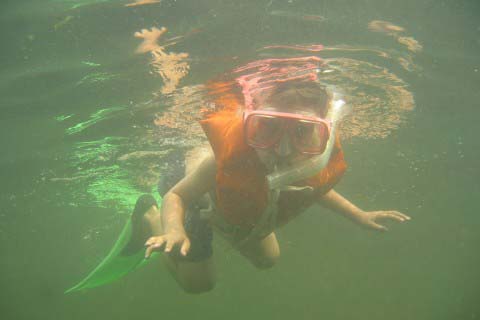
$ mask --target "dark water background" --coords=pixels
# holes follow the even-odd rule
[[[330,1],[219,1],[164,1],[160,4],[127,9],[122,1],[84,2],[79,8],[76,1],[1,1],[0,30],[2,44],[0,54],[0,177],[0,319],[6,319],[331,319],[480,319],[480,205],[478,120],[480,95],[480,1],[392,1],[388,0]],[[70,194],[83,192],[48,182],[49,173],[66,171],[68,156],[75,142],[131,133],[130,122],[124,118],[104,124],[100,123],[74,137],[65,134],[66,126],[55,117],[72,114],[83,120],[103,106],[126,106],[150,99],[160,80],[148,75],[148,58],[132,53],[139,42],[132,34],[143,28],[167,26],[172,37],[200,27],[203,32],[174,47],[175,52],[188,52],[193,60],[191,73],[181,84],[197,84],[235,65],[225,57],[238,56],[245,61],[254,49],[267,44],[315,42],[330,45],[366,45],[387,48],[396,45],[391,38],[368,32],[366,26],[370,20],[386,20],[403,27],[423,45],[423,51],[415,57],[418,71],[408,72],[394,65],[390,68],[408,84],[417,104],[406,122],[385,139],[351,139],[344,144],[349,171],[337,189],[364,209],[397,209],[412,216],[412,221],[403,225],[390,225],[390,232],[380,234],[365,230],[340,217],[313,209],[278,232],[283,257],[273,270],[258,272],[234,252],[219,244],[215,256],[218,267],[218,285],[213,292],[200,296],[187,295],[180,290],[162,266],[152,265],[113,284],[82,294],[63,295],[64,290],[82,278],[107,252],[126,219],[112,208],[75,198]],[[91,69],[81,61],[93,61],[101,65],[102,72],[115,75],[111,80],[84,85],[77,84]],[[271,14],[273,10],[324,16],[324,21],[307,21],[297,16],[278,17]]]

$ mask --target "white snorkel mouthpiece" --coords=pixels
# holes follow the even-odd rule
[[[331,122],[331,126],[330,135],[323,153],[312,157],[299,163],[281,170],[275,171],[267,176],[267,180],[270,190],[275,189],[279,189],[283,186],[289,185],[297,181],[311,177],[327,166],[335,143],[336,131],[338,124],[345,114],[345,101],[341,99],[336,99],[334,94],[326,119]]]

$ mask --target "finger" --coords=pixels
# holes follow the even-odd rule
[[[152,245],[157,242],[157,241],[162,240],[163,237],[151,237],[145,242],[145,246],[149,246]]]
[[[180,251],[183,256],[186,256],[188,253],[190,249],[190,245],[191,245],[190,241],[187,237],[183,243]]]
[[[152,248],[152,250],[161,250],[161,247],[165,244],[166,240],[164,237],[157,237],[159,238],[154,238],[152,242],[151,240],[146,246],[148,246]]]
[[[158,38],[159,38],[168,31],[167,30],[165,27],[162,27],[160,30],[156,28],[157,33],[156,31],[156,33]]]
[[[160,248],[165,244],[166,240],[165,238],[161,237],[162,238],[152,238],[147,241],[148,242],[150,241],[150,244],[146,244],[147,247],[145,253],[145,258],[149,258],[152,252],[157,250],[161,250]],[[150,240],[154,239],[151,242]]]
[[[392,213],[384,213],[380,215],[383,218],[388,218],[401,222],[405,221],[405,220],[402,216],[396,215]]]
[[[155,249],[161,250],[161,246],[162,248],[165,244],[167,240],[164,238],[162,238],[162,239],[151,245]]]
[[[153,246],[150,246],[146,248],[145,253],[145,259],[148,259],[150,257],[153,250],[154,249]]]
[[[147,30],[149,29],[142,29],[141,32],[143,34],[150,32]]]
[[[144,245],[147,246],[149,246],[155,242],[156,238],[154,237],[150,237],[145,243]]]
[[[402,217],[406,220],[410,220],[411,218],[411,217],[403,213],[396,211],[392,211],[390,212],[394,214]]]
[[[411,218],[408,216],[400,212],[396,211],[387,211],[386,213],[390,215],[391,217],[393,216],[398,217],[402,219],[402,221],[410,220]]]
[[[377,223],[372,223],[371,226],[375,229],[379,231],[388,231],[388,228],[384,226]]]
[[[141,33],[137,31],[137,32],[134,33],[134,36],[138,38],[141,38],[142,37]]]
[[[171,252],[174,245],[174,242],[172,241],[167,241],[166,245],[165,246],[164,252],[168,253]]]

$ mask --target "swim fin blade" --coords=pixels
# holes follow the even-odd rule
[[[132,217],[129,217],[120,235],[112,248],[108,254],[93,271],[77,284],[64,292],[67,293],[98,287],[114,281],[143,266],[154,259],[158,254],[153,254],[149,259],[145,259],[143,248],[132,254],[124,254],[124,250],[130,242],[133,232],[132,221]],[[135,216],[135,212],[131,214]]]

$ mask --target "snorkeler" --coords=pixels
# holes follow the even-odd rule
[[[274,230],[285,224],[313,205],[317,204],[343,215],[359,224],[375,230],[388,230],[377,220],[388,219],[400,222],[411,220],[408,216],[397,211],[363,211],[333,189],[347,168],[337,132],[337,126],[344,102],[338,99],[317,81],[292,81],[276,84],[269,95],[254,107],[246,108],[233,99],[223,110],[210,114],[200,122],[210,144],[209,148],[198,149],[190,154],[182,165],[170,171],[173,176],[160,182],[159,191],[164,198],[160,209],[151,196],[144,196],[139,199],[132,218],[133,234],[130,246],[132,252],[138,250],[141,243],[146,239],[146,259],[155,251],[163,252],[166,264],[176,280],[185,291],[192,293],[206,292],[214,287],[215,279],[212,257],[212,230],[221,235],[240,253],[259,269],[271,268],[280,256],[280,249]],[[128,254],[128,245],[124,253]]]

